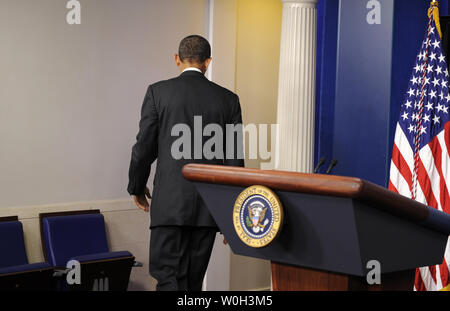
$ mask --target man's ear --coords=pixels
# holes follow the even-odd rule
[[[209,66],[212,60],[212,58],[209,58],[205,60],[202,65],[203,71],[204,75],[208,69]]]
[[[175,62],[178,67],[181,65],[181,60],[178,54],[175,54],[174,57]]]
[[[210,58],[207,59],[204,64],[205,64],[205,66],[206,70],[207,70],[212,60],[211,56]]]

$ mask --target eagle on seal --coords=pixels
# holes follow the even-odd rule
[[[256,201],[256,202],[251,203],[248,207],[249,217],[251,221],[251,226],[254,232],[257,233],[264,230],[267,225],[270,221],[267,219],[265,220],[267,209],[261,202]]]

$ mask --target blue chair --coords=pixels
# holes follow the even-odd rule
[[[40,214],[40,218],[42,242],[45,256],[49,263],[57,270],[62,271],[66,269],[67,263],[73,260],[78,261],[81,266],[81,284],[68,284],[63,278],[60,283],[60,289],[65,290],[78,290],[87,291],[95,289],[96,284],[108,282],[103,288],[114,291],[123,291],[127,290],[130,275],[135,259],[133,255],[127,251],[115,252],[110,252],[107,243],[104,218],[99,210],[90,210],[88,211],[82,211]]]
[[[53,286],[53,277],[52,279],[53,269],[48,263],[41,263],[29,264],[25,248],[23,228],[21,223],[16,216],[13,217],[6,217],[0,218],[0,290],[51,290]]]

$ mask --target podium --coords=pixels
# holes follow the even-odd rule
[[[233,167],[190,164],[183,167],[183,177],[193,182],[221,231],[235,254],[263,259],[271,261],[273,290],[332,290],[336,291],[359,290],[413,290],[415,268],[442,264],[450,230],[450,215],[441,212],[371,183],[357,178],[275,171],[266,171]],[[283,225],[278,235],[268,246],[256,248],[244,243],[235,228],[233,221],[233,209],[237,199],[245,189],[256,185],[264,186],[274,191],[283,207]],[[371,267],[368,263],[378,261],[381,275],[381,285],[369,285],[366,279]]]

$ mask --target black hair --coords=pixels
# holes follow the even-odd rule
[[[186,60],[191,63],[195,63],[200,64],[204,63],[207,59],[211,57],[211,47],[208,41],[204,38],[198,35],[192,35],[183,39],[180,43],[179,50],[179,54],[180,59],[183,63]]]

